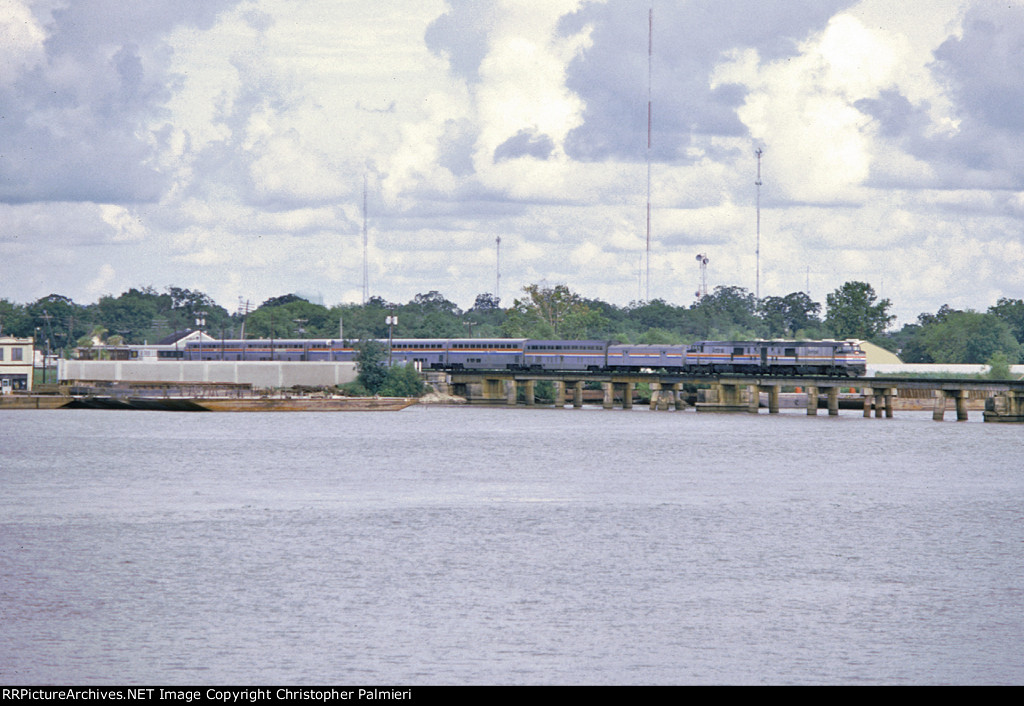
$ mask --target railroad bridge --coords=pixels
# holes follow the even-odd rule
[[[985,422],[1024,422],[1024,381],[972,380],[961,379],[841,378],[820,376],[690,375],[647,373],[623,373],[571,371],[547,372],[459,371],[447,374],[443,383],[438,379],[434,385],[447,385],[447,391],[464,397],[472,403],[517,405],[521,391],[526,405],[535,405],[537,382],[547,381],[553,386],[555,407],[564,408],[569,402],[575,409],[583,406],[584,390],[588,383],[601,385],[603,408],[632,408],[636,386],[645,383],[650,389],[650,410],[683,409],[687,406],[687,388],[698,391],[694,407],[699,412],[736,412],[759,413],[761,393],[767,393],[768,413],[779,413],[782,388],[800,388],[807,394],[806,410],[808,415],[818,414],[820,398],[825,397],[828,415],[838,415],[841,397],[847,403],[854,401],[866,417],[891,418],[894,413],[893,398],[913,391],[931,391],[933,418],[941,422],[951,399],[959,421],[968,419],[968,400],[973,392],[986,397]]]

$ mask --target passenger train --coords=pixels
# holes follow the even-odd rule
[[[662,370],[687,374],[718,374],[819,375],[857,377],[866,373],[865,353],[855,341],[818,340],[814,341],[757,340],[743,341],[702,341],[687,345],[621,344],[606,340],[541,340],[517,338],[438,339],[392,339],[390,358],[394,364],[413,363],[425,370],[582,371],[606,371],[633,372],[647,370]],[[331,339],[238,339],[212,342],[189,342],[179,357],[186,360],[352,362],[358,354],[354,342]]]

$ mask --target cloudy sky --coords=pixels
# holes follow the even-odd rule
[[[943,305],[984,310],[1001,296],[1024,299],[1024,0],[594,0],[0,0],[0,296],[23,304],[56,291],[84,304],[137,285],[197,287],[229,309],[291,291],[321,297],[326,305],[362,300],[364,180],[367,197],[370,294],[401,302],[435,289],[464,307],[496,287],[496,238],[500,236],[500,295],[507,304],[527,283],[566,284],[580,293],[622,305],[647,296],[689,305],[699,282],[698,252],[709,256],[708,283],[758,288],[755,150],[762,148],[760,295],[808,291],[817,301],[847,280],[865,280],[894,302],[902,323]],[[652,202],[650,278],[645,257],[648,157]],[[651,148],[647,148],[648,75],[653,106]],[[653,6],[653,54],[648,66],[649,13]]]

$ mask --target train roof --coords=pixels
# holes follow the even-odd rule
[[[732,346],[777,345],[784,345],[788,346],[797,345],[835,346],[842,345],[858,345],[860,341],[852,340],[820,339],[804,339],[800,340],[794,339],[757,339],[753,340],[717,341],[708,340],[706,341],[697,341],[689,345],[699,345],[704,344]]]
[[[607,344],[610,342],[606,339],[528,339],[522,339],[531,344],[542,344],[546,345],[557,344]]]
[[[453,338],[448,340],[452,343],[470,344],[495,343],[514,343],[521,344],[527,341],[529,339],[521,338]]]

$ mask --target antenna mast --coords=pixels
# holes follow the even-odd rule
[[[757,188],[757,193],[756,210],[757,214],[756,219],[756,248],[755,252],[756,260],[756,285],[755,296],[758,302],[760,299],[759,289],[760,275],[760,266],[759,262],[760,250],[760,188],[762,184],[761,173],[761,159],[763,151],[760,147],[756,150],[757,164],[757,178],[755,184]]]
[[[647,194],[646,217],[646,301],[650,301],[650,267],[651,245],[651,156],[652,104],[651,71],[653,47],[653,6],[649,10],[648,76],[647,145],[646,155],[647,169]]]
[[[496,236],[496,274],[495,299],[500,301],[500,281],[501,277],[500,266],[500,248],[501,240],[500,236]]]
[[[365,306],[368,298],[368,240],[367,217],[367,179],[364,173],[363,196],[363,268],[362,291],[362,302]]]

